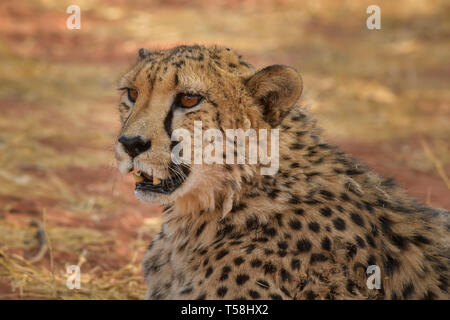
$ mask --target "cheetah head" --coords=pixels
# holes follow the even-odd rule
[[[123,174],[132,173],[136,179],[135,194],[139,200],[169,205],[182,200],[190,210],[213,208],[220,197],[223,202],[223,194],[237,191],[243,178],[257,174],[256,168],[261,164],[240,165],[239,170],[233,170],[234,166],[223,164],[175,163],[171,155],[176,143],[171,138],[175,130],[182,128],[193,134],[195,121],[201,121],[202,130],[215,129],[225,133],[225,129],[269,129],[277,127],[299,98],[302,91],[302,81],[298,73],[291,68],[279,65],[270,66],[258,71],[228,48],[196,46],[180,46],[166,50],[152,51],[140,48],[137,63],[121,78],[119,86],[121,93],[119,107],[122,126],[115,147],[115,153],[119,169]],[[208,145],[203,143],[203,149]]]

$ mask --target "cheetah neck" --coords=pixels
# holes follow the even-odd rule
[[[247,165],[240,166],[236,165],[227,170],[223,170],[219,175],[216,170],[206,175],[203,180],[195,190],[177,200],[165,213],[165,221],[168,233],[178,238],[198,238],[198,243],[211,243],[226,235],[231,235],[237,237],[248,230],[249,221],[257,220],[259,224],[263,225],[276,218],[277,214],[290,209],[295,204],[320,202],[324,200],[329,200],[325,190],[333,190],[344,185],[355,192],[361,192],[362,188],[358,181],[347,175],[336,178],[336,173],[330,170],[332,163],[340,161],[344,171],[357,165],[362,170],[363,166],[351,162],[348,157],[334,147],[327,144],[320,131],[316,126],[316,121],[304,110],[296,107],[279,126],[280,132],[280,170],[275,175],[267,176],[257,175],[258,169]],[[252,203],[249,209],[248,202]]]

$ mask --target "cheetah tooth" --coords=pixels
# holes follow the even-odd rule
[[[159,185],[161,182],[161,180],[155,177],[153,177],[153,184],[155,185]]]
[[[138,183],[144,181],[144,178],[141,176],[134,173],[133,172],[133,177],[135,181],[136,182]]]

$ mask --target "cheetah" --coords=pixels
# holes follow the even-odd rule
[[[121,128],[114,148],[119,170],[124,174],[132,174],[136,180],[135,196],[142,201],[161,204],[165,207],[161,230],[148,247],[143,260],[143,272],[147,287],[146,299],[449,299],[449,211],[429,208],[409,197],[390,179],[381,176],[325,140],[313,117],[297,104],[303,89],[302,77],[292,67],[273,65],[257,70],[231,49],[217,46],[182,45],[170,49],[156,50],[140,49],[136,63],[120,80],[121,95],[119,105]],[[274,175],[262,175],[259,170],[264,164],[219,164],[175,164],[170,154],[174,145],[171,136],[177,127],[192,130],[195,121],[202,121],[203,130],[213,128],[222,131],[229,128],[279,129],[279,169]],[[374,265],[379,268],[381,287],[369,289],[367,268]]]

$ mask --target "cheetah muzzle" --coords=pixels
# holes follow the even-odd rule
[[[136,186],[135,189],[138,192],[145,193],[147,192],[152,193],[169,194],[175,191],[179,187],[180,187],[185,180],[189,176],[190,171],[188,166],[181,166],[177,167],[175,164],[170,164],[170,170],[174,172],[180,172],[180,174],[174,174],[170,175],[167,179],[159,179],[155,180],[154,177],[148,175],[147,173],[139,171],[135,173]]]

